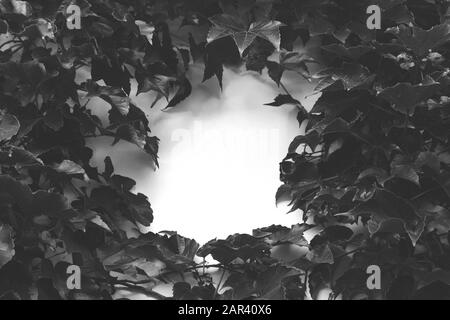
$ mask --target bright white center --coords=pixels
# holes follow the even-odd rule
[[[281,92],[267,77],[251,74],[238,74],[229,70],[224,73],[223,91],[221,93],[215,78],[201,85],[202,68],[194,66],[189,75],[194,87],[190,97],[170,111],[161,112],[164,102],[149,110],[153,96],[145,94],[133,98],[134,102],[148,114],[151,123],[152,133],[160,138],[160,168],[154,172],[149,164],[151,160],[134,146],[124,142],[114,147],[110,147],[111,139],[96,139],[93,161],[100,166],[106,154],[111,156],[117,173],[131,177],[137,181],[136,191],[148,196],[154,210],[155,219],[151,231],[174,231],[203,243],[215,238],[224,238],[233,233],[251,233],[254,228],[278,224],[289,226],[300,222],[300,213],[286,215],[287,207],[283,205],[277,208],[275,204],[275,193],[280,184],[279,177],[279,163],[286,154],[289,143],[300,132],[296,116],[297,112],[295,106],[272,107],[263,105],[270,102]],[[299,78],[295,77],[296,88],[286,83],[296,98],[301,100],[310,89],[306,82],[304,87],[298,88]]]

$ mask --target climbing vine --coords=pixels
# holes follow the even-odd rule
[[[450,143],[450,4],[444,0],[188,0],[0,0],[0,299],[113,299],[122,288],[158,299],[316,299],[325,288],[331,299],[401,299],[450,298]],[[132,191],[136,181],[114,173],[114,159],[106,158],[103,173],[91,164],[92,151],[86,144],[86,138],[109,137],[114,145],[123,139],[148,154],[148,161],[158,167],[158,138],[152,135],[145,111],[164,100],[165,108],[175,108],[191,94],[192,86],[186,73],[192,63],[204,63],[204,81],[215,78],[221,87],[224,66],[241,65],[254,72],[266,72],[280,89],[280,95],[263,107],[281,107],[286,104],[297,106],[299,130],[280,165],[281,186],[276,195],[276,201],[290,200],[291,211],[302,210],[304,219],[292,227],[272,226],[201,245],[174,232],[155,233],[143,231],[154,221],[149,198]],[[291,71],[315,84],[315,93],[320,97],[309,111],[283,85],[283,75]],[[137,94],[154,92],[155,102],[137,106],[130,97],[132,80],[138,82]],[[291,260],[278,258],[273,251],[285,245],[300,248],[305,253]],[[380,28],[367,28],[367,8],[375,4],[381,11]],[[96,116],[90,100],[102,98],[108,106],[106,122]],[[67,285],[69,266],[79,266],[82,280],[78,289]],[[381,286],[368,286],[368,266],[381,269]],[[158,283],[173,283],[173,296],[165,297],[153,290]],[[304,235],[309,231],[315,235],[309,242]],[[217,263],[207,264],[205,258],[212,257]],[[130,225],[140,232],[129,235]],[[218,280],[210,274],[218,269]]]

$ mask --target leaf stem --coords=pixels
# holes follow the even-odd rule
[[[224,277],[226,272],[226,269],[223,269],[223,271],[217,286],[214,293],[213,298],[214,301],[217,295],[219,290],[220,290],[222,283]]]
[[[425,191],[417,195],[410,199],[409,200],[409,201],[413,201],[418,199],[425,195],[426,195],[431,192],[438,190],[442,188],[441,186],[437,186],[439,187],[432,188]]]
[[[280,86],[287,95],[292,96],[283,83],[280,81],[279,84]]]
[[[7,41],[3,43],[0,45],[0,49],[5,46],[12,43],[20,43],[23,41],[20,41],[13,39],[8,41]]]
[[[92,280],[100,282],[104,282],[108,283],[112,285],[118,285],[126,287],[127,289],[131,289],[137,292],[143,293],[144,294],[150,297],[161,300],[165,300],[169,298],[152,290],[144,288],[138,284],[143,284],[155,282],[155,281],[156,280],[152,279],[147,280],[134,282],[129,280],[117,280],[119,279],[112,277],[107,278],[109,279],[95,278],[91,278]]]

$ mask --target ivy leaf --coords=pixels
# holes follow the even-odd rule
[[[327,243],[323,243],[323,244],[317,246],[311,250],[307,253],[306,258],[310,261],[317,264],[333,264],[334,262],[334,257],[332,252],[328,244]]]
[[[92,57],[91,77],[93,81],[97,81],[103,79],[107,86],[118,88],[122,88],[126,94],[130,94],[130,73],[123,65],[119,63],[116,59],[112,60],[105,56],[98,56],[96,55]]]
[[[64,125],[64,119],[62,114],[60,110],[55,108],[48,110],[44,116],[43,120],[46,125],[53,130],[57,132],[57,131],[61,130]]]
[[[444,173],[446,174],[441,174],[435,177],[434,178],[433,180],[438,183],[438,184],[447,195],[448,198],[450,198],[450,174],[448,173]]]
[[[158,166],[158,155],[157,155],[159,147],[159,138],[149,136],[148,133],[141,132],[132,126],[133,125],[122,125],[117,129],[115,138],[113,142],[113,145],[117,144],[120,140],[124,140],[134,144],[141,149],[145,151],[151,156],[154,163]]]
[[[321,79],[320,79],[318,85],[314,88],[314,92],[319,93],[317,92],[337,91],[345,90],[345,88],[344,83],[340,80],[335,80],[331,77],[325,77]]]
[[[127,115],[129,111],[131,102],[131,100],[129,97],[117,96],[102,96],[102,98],[118,110],[123,115]]]
[[[179,282],[174,284],[173,289],[173,298],[177,300],[214,300],[216,290],[213,284],[203,284],[199,286],[193,286],[192,289],[190,284],[185,282]]]
[[[437,155],[431,152],[421,152],[418,156],[416,160],[415,165],[420,168],[424,167],[424,166],[429,168],[433,170],[435,174],[439,174],[441,165],[439,159]]]
[[[123,48],[119,48],[118,51],[119,55],[125,60],[125,62],[135,67],[139,66],[144,63],[145,53],[145,52],[135,49]]]
[[[282,295],[282,299],[289,300],[303,300],[305,299],[306,287],[305,283],[302,281],[298,275],[292,275],[294,276],[289,276],[283,279],[281,283]]]
[[[279,300],[289,296],[292,298],[300,293],[304,291],[305,287],[300,278],[300,272],[296,269],[280,265],[281,264],[276,264],[269,267],[264,266],[256,276],[252,276],[251,274],[235,272],[230,275],[224,283],[224,287],[229,287],[232,289],[225,293],[225,295],[228,299],[252,299],[257,298],[264,299]]]
[[[387,171],[381,168],[374,167],[365,170],[360,173],[357,179],[357,182],[359,182],[370,177],[375,179],[380,185],[383,185],[385,181],[389,178],[389,175]]]
[[[267,60],[266,65],[268,69],[268,73],[271,79],[279,86],[285,69],[279,63],[272,61],[268,61]]]
[[[107,156],[104,161],[105,167],[105,172],[103,173],[104,177],[108,179],[111,178],[111,177],[114,172],[114,167],[111,158],[108,156]]]
[[[244,53],[245,64],[248,71],[255,71],[259,73],[265,68],[267,61],[268,57],[272,55],[274,51],[273,45],[266,41],[261,38],[256,38]]]
[[[329,77],[335,81],[341,80],[344,85],[345,89],[350,90],[362,86],[367,85],[374,80],[374,75],[365,67],[359,64],[352,63],[348,63],[344,62],[341,68],[333,68],[322,71],[315,76],[320,78],[325,77]],[[317,88],[314,90],[317,91]]]
[[[285,279],[293,277],[299,277],[300,273],[299,271],[292,268],[285,267],[285,266],[276,265],[272,266],[267,270],[259,275],[256,284],[256,291],[261,299],[280,300],[283,294],[282,288],[286,283]]]
[[[409,83],[399,83],[394,86],[387,88],[379,93],[379,97],[391,103],[393,108],[398,111],[404,114],[411,115],[414,111],[417,105],[421,102],[435,95],[440,88],[440,84],[418,85],[412,85]]]
[[[60,214],[69,208],[67,199],[60,194],[39,190],[33,194],[32,210],[34,216],[44,215],[51,216],[56,216]]]
[[[170,91],[172,87],[172,84],[176,82],[176,78],[172,77],[168,77],[163,75],[152,75],[145,71],[136,70],[136,79],[138,82],[138,86],[137,95],[151,91],[154,91],[163,97],[167,99],[169,98]]]
[[[244,261],[251,259],[263,257],[268,255],[269,245],[262,240],[245,234],[235,234],[237,235],[230,236],[224,240],[212,240],[199,249],[197,255],[201,257],[205,257],[211,254],[214,259],[218,261],[226,264],[238,258],[242,259]]]
[[[309,31],[309,33],[312,37],[320,35],[331,34],[335,31],[335,28],[332,23],[320,16],[320,14],[318,14],[314,16],[308,15],[302,19],[302,26],[306,27]]]
[[[332,43],[334,44],[327,45],[322,47],[323,50],[336,54],[338,56],[347,58],[353,60],[357,60],[367,53],[373,50],[373,48],[371,47],[362,45],[353,47],[345,47],[344,45],[340,44]]]
[[[155,27],[150,24],[146,23],[145,21],[137,20],[135,22],[136,25],[139,29],[140,34],[145,37],[152,46],[153,43],[153,34],[155,30]]]
[[[170,254],[166,254],[164,258],[168,258],[171,262],[176,263],[182,262],[183,263],[191,263],[194,259],[196,255],[199,248],[199,244],[195,240],[180,236],[175,232],[160,232],[163,234],[169,235],[169,238],[165,237],[161,240],[163,240],[158,247],[164,253],[167,247],[174,255]]]
[[[352,213],[363,214],[370,214],[382,217],[395,218],[400,219],[406,223],[411,224],[417,223],[420,219],[413,205],[406,200],[387,190],[382,190],[378,189],[370,200],[356,208]]]
[[[324,113],[328,118],[333,119],[339,116],[344,113],[348,113],[350,110],[354,110],[366,103],[367,97],[364,93],[355,91],[350,91],[340,90],[338,91],[328,91],[324,92],[320,98],[318,99],[310,113]]]
[[[9,149],[5,149],[4,151],[0,151],[0,164],[5,165],[10,165],[15,166],[18,168],[32,166],[42,166],[43,162],[32,153],[22,148],[12,147]]]
[[[8,25],[7,21],[6,21],[2,19],[0,19],[0,35],[8,33],[9,29],[9,25]]]
[[[0,3],[0,11],[3,13],[7,13],[12,14],[12,13],[25,16],[28,17],[32,15],[33,13],[32,6],[27,1],[11,0],[9,1],[2,1],[2,3]]]
[[[97,36],[103,38],[107,38],[111,37],[114,33],[114,29],[106,23],[105,23],[97,21],[95,22],[93,22],[90,27],[92,33]]]
[[[413,182],[415,184],[420,186],[419,177],[419,176],[413,167],[409,165],[393,165],[391,169],[391,175]]]
[[[295,72],[307,79],[309,79],[310,74],[308,69],[307,62],[313,62],[315,61],[304,53],[292,52],[283,51],[280,52],[279,58],[279,62],[267,61],[266,65],[268,69],[269,76],[279,85],[281,80],[282,76],[286,70],[290,71]]]
[[[351,267],[337,279],[333,289],[335,295],[342,294],[343,300],[359,300],[358,297],[359,296],[364,299],[369,297],[369,290],[367,287],[367,274],[365,268],[351,268]],[[341,260],[349,260],[345,257],[339,261],[341,264],[345,263]],[[337,275],[333,275],[334,278]]]
[[[421,288],[414,294],[413,299],[416,300],[449,300],[450,298],[450,285],[447,284],[441,281],[436,281],[434,282]]]
[[[32,209],[33,197],[32,193],[29,187],[22,183],[7,175],[0,175],[0,194],[7,196],[3,198],[4,204],[8,204],[12,206],[17,205],[20,210],[25,213],[29,213]],[[10,203],[4,199],[8,198]]]
[[[290,228],[282,226],[273,225],[269,227],[257,229],[253,231],[253,236],[259,238],[264,238],[266,242],[273,246],[276,246],[282,244],[291,244],[299,246],[307,246],[308,244],[307,240],[304,237],[304,232],[311,227],[307,225],[299,225],[294,225]]]
[[[132,194],[127,194],[126,198],[128,203],[128,207],[126,211],[130,214],[133,220],[138,222],[145,227],[149,227],[153,221],[153,211],[150,205],[146,196],[140,193],[136,195]]]
[[[172,291],[173,289],[173,298],[176,300],[196,300],[197,297],[192,293],[191,286],[189,283],[185,282],[178,282],[173,285]]]
[[[6,264],[14,257],[15,253],[14,246],[15,248],[14,239],[14,234],[13,229],[9,226],[5,224],[0,224],[0,269]]]
[[[423,147],[424,143],[423,137],[417,129],[397,127],[392,127],[388,134],[389,138],[401,149],[409,153],[413,153],[419,151]]]
[[[301,144],[305,144],[311,148],[313,151],[319,144],[321,139],[317,131],[310,131],[308,134],[304,135],[300,135],[294,138],[294,139],[291,143],[288,150],[289,153],[295,153],[298,148]]]
[[[403,43],[405,47],[409,48],[419,57],[421,57],[428,53],[429,51],[438,47],[446,42],[450,40],[450,26],[447,24],[442,24],[433,27],[429,30],[424,30],[418,27],[414,27],[401,26],[393,28],[387,31],[393,34]]]
[[[53,24],[49,21],[45,19],[38,19],[36,25],[41,35],[41,37],[45,39],[45,38],[54,39],[55,35],[55,28]]]
[[[86,181],[88,178],[85,171],[81,166],[70,160],[65,160],[59,164],[56,165],[52,168],[56,171],[60,173],[63,173],[67,175],[79,175],[83,176],[83,177]]]
[[[404,227],[414,244],[415,244],[423,231],[424,225],[422,218],[418,214],[416,209],[412,203],[388,190],[382,189],[377,189],[371,199],[351,210],[348,214],[357,216],[362,215],[372,215],[372,219],[376,226],[374,224],[373,232],[377,232],[383,222],[397,219],[401,221]]]
[[[155,245],[157,238],[154,234],[150,234],[146,237],[140,236],[142,237],[127,240],[121,245],[116,244],[107,246],[105,245],[98,248],[98,257],[104,267],[108,271],[115,271],[133,278],[137,278],[137,272],[136,267],[146,268],[146,264],[150,264],[157,259],[159,252]],[[153,279],[146,277],[146,278],[151,286],[155,281]]]
[[[241,56],[231,37],[225,37],[207,44],[204,50],[204,58],[205,68],[204,72],[203,81],[207,80],[214,76],[218,79],[220,87],[222,88],[223,66],[229,64],[233,65],[237,63],[241,60]]]
[[[265,105],[270,106],[278,107],[279,106],[287,104],[300,105],[301,105],[299,101],[293,98],[291,95],[287,94],[281,94],[276,97],[274,102],[265,104]]]
[[[20,128],[20,125],[18,120],[15,116],[8,114],[1,114],[0,112],[0,142],[2,141],[9,140],[17,134]]]
[[[90,209],[95,210],[101,209],[113,215],[120,214],[124,216],[118,217],[122,220],[125,218],[135,224],[139,223],[144,226],[150,226],[153,220],[153,210],[145,195],[139,194],[132,194],[130,189],[134,186],[135,182],[130,179],[125,179],[122,177],[112,176],[112,186],[104,186],[94,189],[91,194],[89,206]]]
[[[244,299],[253,298],[254,290],[254,284],[245,274],[237,272],[233,272],[226,280],[223,286],[227,288],[232,288],[226,291],[224,295],[231,298],[228,299],[235,299],[240,300]]]
[[[293,186],[286,184],[279,187],[276,194],[276,205],[278,205],[281,201],[286,200],[291,200],[293,196],[297,197],[301,197],[304,193],[314,189],[320,185],[317,181],[310,180],[306,180],[297,183]],[[300,208],[295,205],[290,211],[292,212]]]
[[[192,86],[190,82],[187,78],[180,79],[182,80],[177,81],[178,87],[178,89],[175,95],[170,101],[168,105],[167,105],[165,109],[167,109],[171,108],[175,106],[184,100],[191,94],[192,90]]]
[[[281,38],[279,28],[283,25],[280,21],[264,20],[254,22],[247,28],[243,22],[237,17],[227,14],[221,14],[208,18],[213,25],[208,32],[207,42],[210,43],[216,40],[226,37],[231,36],[235,42],[241,55],[247,47],[249,47],[256,37],[262,38],[270,42],[278,51],[280,48],[280,44]]]
[[[333,226],[330,226],[324,229],[321,233],[321,235],[325,237],[329,242],[342,241],[349,240],[353,235],[353,231],[349,228],[345,226],[337,225]]]
[[[281,66],[286,70],[292,71],[306,77],[309,75],[308,67],[307,67],[306,63],[315,63],[315,61],[305,53],[283,51],[281,51],[279,61]]]
[[[107,102],[113,107],[117,109],[122,115],[127,115],[129,111],[130,107],[131,100],[121,88],[114,87],[108,86],[101,86],[90,80],[85,83],[85,85],[87,92],[87,97],[93,97],[97,96],[101,98]]]

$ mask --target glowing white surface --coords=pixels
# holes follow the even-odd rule
[[[219,90],[217,81],[213,79],[204,84],[200,84],[203,68],[194,65],[190,75],[194,88],[191,96],[175,108],[166,112],[160,111],[166,104],[162,103],[149,110],[152,96],[145,94],[132,98],[136,104],[148,113],[153,133],[161,139],[160,150],[160,169],[153,171],[149,158],[134,146],[124,142],[115,147],[111,147],[111,138],[102,138],[91,141],[94,151],[94,162],[102,169],[104,156],[108,155],[112,157],[117,173],[129,176],[137,181],[136,191],[148,196],[154,210],[155,219],[151,231],[175,230],[202,243],[215,238],[222,238],[235,233],[250,233],[255,228],[274,224],[291,225],[299,222],[300,213],[287,214],[286,206],[275,207],[275,193],[280,184],[278,164],[286,154],[287,148],[292,139],[300,133],[296,119],[296,108],[292,106],[275,107],[265,106],[281,91],[266,77],[248,73],[240,75],[228,69],[224,75],[223,93]],[[299,77],[291,75],[298,87],[291,87],[289,80],[286,84],[298,100],[309,103],[302,98],[311,90],[306,82],[299,88]],[[103,111],[94,111],[100,115]]]

